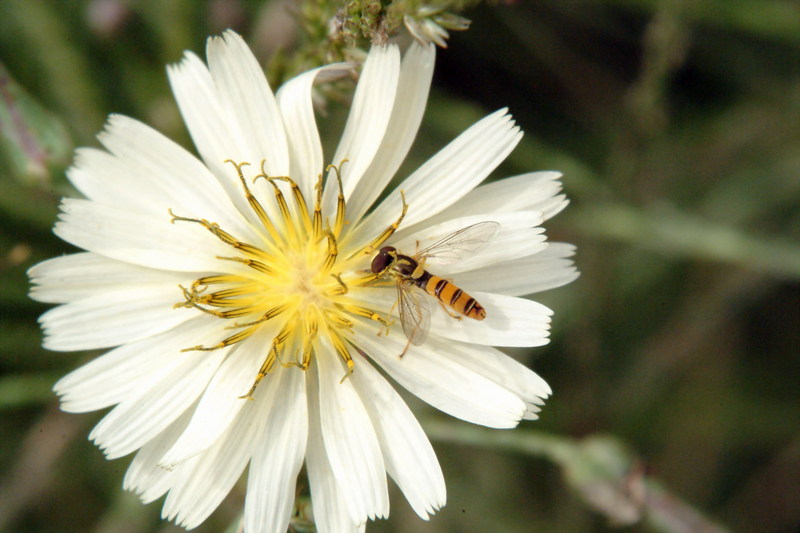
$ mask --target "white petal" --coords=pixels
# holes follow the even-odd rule
[[[242,187],[239,178],[232,165],[225,162],[230,159],[238,164],[248,162],[251,166],[246,169],[257,173],[261,159],[269,155],[262,151],[255,154],[246,151],[250,148],[246,140],[242,140],[242,133],[236,130],[238,126],[232,116],[229,107],[236,103],[220,101],[218,90],[208,68],[197,56],[190,52],[186,52],[182,61],[167,68],[171,86],[182,115],[196,147],[206,165],[219,180],[241,213],[250,213],[250,207],[241,191]],[[264,184],[252,184],[251,189],[256,197],[262,200],[269,197],[263,193]],[[274,118],[264,116],[263,120],[277,120],[278,116]],[[261,204],[271,205],[267,201]]]
[[[30,268],[28,272],[32,285],[30,296],[37,301],[51,303],[65,303],[105,293],[121,287],[134,286],[148,289],[154,286],[172,285],[174,287],[185,282],[185,275],[155,269],[151,269],[113,260],[93,253],[76,253],[46,260]]]
[[[552,311],[539,303],[526,299],[476,291],[470,294],[486,309],[487,316],[484,320],[478,321],[467,318],[456,320],[438,305],[431,306],[431,330],[446,338],[466,342],[485,345],[525,347],[547,345]]]
[[[354,354],[356,369],[350,378],[354,383],[362,398],[370,398],[364,404],[369,413],[379,440],[388,472],[398,485],[415,511],[422,519],[427,520],[432,513],[444,506],[446,499],[446,492],[444,478],[433,448],[416,419],[400,396],[382,376],[360,355]]]
[[[116,260],[152,268],[176,271],[198,272],[231,270],[220,260],[214,257],[218,255],[230,255],[231,248],[225,245],[200,225],[184,222],[171,223],[171,216],[165,211],[163,218],[155,218],[79,199],[63,199],[61,205],[62,213],[53,230],[60,238],[76,246]]]
[[[162,509],[161,517],[166,520],[174,520],[176,524],[187,529],[193,529],[202,523],[219,505],[239,479],[251,456],[254,434],[231,431],[231,435],[208,450],[178,465],[171,471],[169,492]],[[167,470],[162,466],[158,466],[163,470]]]
[[[242,239],[251,239],[255,234],[234,206],[223,186],[204,164],[186,150],[152,128],[136,120],[120,115],[110,115],[104,131],[97,137],[114,156],[109,158],[90,151],[76,161],[76,168],[86,175],[84,181],[90,177],[99,182],[95,188],[119,188],[119,199],[105,197],[103,202],[124,210],[131,210],[169,219],[169,210],[186,217],[203,218],[217,223],[227,231]],[[238,183],[231,193],[237,201],[241,201],[242,190]]]
[[[182,364],[192,354],[182,353],[182,349],[208,341],[213,344],[219,340],[224,331],[219,319],[206,315],[200,315],[188,321],[177,328],[143,340],[123,345],[93,360],[60,379],[54,386],[54,390],[61,398],[61,409],[70,412],[86,412],[101,409],[122,402],[129,398],[138,398]]]
[[[265,327],[249,338],[233,346],[228,356],[219,368],[210,382],[199,402],[189,426],[181,437],[162,459],[162,464],[169,468],[207,449],[217,441],[247,402],[243,397],[249,391],[266,356],[266,348],[277,330]]]
[[[523,416],[523,420],[536,420],[539,418],[538,414],[541,410],[540,406],[529,404],[525,413]]]
[[[293,509],[296,490],[296,480],[304,460],[308,435],[308,416],[305,386],[306,380],[305,373],[294,367],[276,372],[275,379],[280,375],[280,383],[267,385],[276,391],[267,402],[271,408],[263,414],[266,423],[265,437],[259,440],[250,468],[245,506],[245,532],[286,532]]]
[[[433,216],[458,200],[482,181],[501,163],[514,148],[522,137],[521,132],[504,108],[477,122],[430,159],[396,188],[365,220],[360,226],[361,230],[368,229],[374,232],[374,228],[387,226],[399,215],[402,203],[400,194],[403,190],[409,209],[403,223],[403,228]]]
[[[490,214],[517,211],[539,211],[542,215],[542,221],[547,220],[562,210],[568,203],[563,194],[558,194],[563,187],[560,181],[561,173],[550,171],[540,171],[509,177],[476,187],[457,202],[424,222],[426,226],[440,223],[452,219],[482,213]],[[406,228],[410,231],[415,231],[415,228]]]
[[[327,350],[316,356],[320,385],[320,420],[325,447],[332,470],[342,490],[347,496],[346,500],[351,519],[355,524],[371,519],[388,516],[389,508],[388,491],[384,463],[377,437],[363,402],[369,399],[361,399],[349,379],[342,381],[345,371],[344,366],[338,363],[338,357],[332,347],[326,346]]]
[[[526,405],[520,398],[505,388],[455,361],[439,354],[449,349],[447,343],[436,339],[437,335],[431,335],[424,345],[410,347],[404,357],[399,357],[406,345],[406,340],[395,333],[378,338],[371,330],[365,328],[363,335],[359,335],[358,342],[368,355],[379,364],[395,381],[431,405],[459,419],[493,428],[511,428],[516,426],[526,410]]]
[[[519,347],[541,346],[547,344],[552,313],[550,309],[536,302],[527,299],[469,290],[468,294],[486,309],[487,317],[480,321],[468,318],[455,319],[450,309],[445,310],[442,306],[432,301],[432,297],[420,293],[419,298],[431,298],[426,303],[430,314],[431,332],[450,339],[483,345]],[[373,289],[359,296],[362,303],[385,314],[391,311],[397,317],[397,293],[391,288]]]
[[[359,220],[384,189],[404,160],[415,138],[425,110],[433,73],[436,46],[430,44],[426,46],[414,42],[404,54],[400,71],[397,93],[386,133],[372,163],[365,174],[369,179],[362,180],[354,190],[347,203],[348,215],[352,220]]]
[[[137,493],[144,503],[149,503],[160,497],[168,491],[174,483],[177,476],[175,472],[159,466],[159,461],[165,451],[170,448],[184,430],[190,419],[192,408],[188,409],[165,429],[141,448],[136,454],[124,477],[123,488]]]
[[[319,379],[316,370],[312,369],[308,373],[307,391],[308,397],[309,432],[306,462],[313,508],[315,525],[320,533],[346,533],[359,531],[363,533],[366,519],[359,524],[353,522],[348,511],[348,506],[344,495],[331,467],[323,439],[320,421],[320,406]],[[353,496],[348,494],[348,498]]]
[[[234,159],[240,154],[235,152],[235,132],[230,131],[224,108],[219,101],[213,79],[208,69],[201,59],[191,52],[186,52],[180,63],[168,66],[167,70],[169,79],[175,98],[193,141],[205,163],[214,174],[220,177],[229,175],[223,169],[225,159]],[[232,178],[221,183],[230,192],[236,190],[238,186]]]
[[[121,457],[135,451],[161,432],[196,401],[225,357],[227,349],[208,352],[192,352],[184,354],[185,358],[178,367],[149,390],[143,391],[140,397],[126,399],[110,412],[91,432],[90,437],[104,452],[109,459]]]
[[[181,299],[179,288],[172,281],[148,286],[130,286],[111,290],[53,308],[42,315],[39,320],[45,332],[44,346],[48,349],[62,351],[81,350],[111,347],[139,340],[169,330],[191,318],[194,314],[185,309],[175,309],[174,304]]]
[[[230,29],[220,37],[209,37],[207,44],[207,58],[210,72],[214,82],[220,104],[225,110],[229,128],[234,131],[236,143],[247,160],[254,164],[266,158],[265,169],[270,176],[286,176],[290,171],[288,146],[279,109],[262,69],[257,60],[241,37]]]
[[[82,147],[76,150],[72,166],[67,171],[67,176],[71,183],[88,199],[108,205],[121,205],[140,211],[149,211],[158,207],[151,201],[158,196],[153,191],[154,185],[149,175],[138,172],[129,166],[129,162],[102,149]],[[109,122],[119,120],[119,116],[109,116]],[[103,136],[104,131],[98,135]],[[110,129],[108,123],[106,129]]]
[[[396,45],[380,46],[374,45],[371,49],[363,68],[359,82],[356,88],[350,113],[338,147],[332,160],[333,164],[339,165],[343,159],[350,159],[341,169],[345,198],[349,198],[371,163],[385,135],[397,89],[400,66],[400,52]],[[336,185],[335,174],[332,170],[328,175],[326,198],[326,206],[332,206]]]
[[[264,381],[260,396],[255,394],[254,401],[244,401],[244,406],[232,422],[229,428],[213,446],[196,457],[178,464],[175,468],[180,480],[174,484],[162,510],[162,517],[175,520],[179,525],[188,528],[196,527],[214,511],[238,480],[247,463],[259,461],[256,450],[261,446],[281,443],[275,442],[276,436],[270,430],[268,418],[276,412],[283,412],[281,404],[281,391],[286,389],[277,380],[286,381],[287,377],[276,374]],[[288,497],[293,500],[294,490],[289,490]]]
[[[495,213],[489,215],[474,215],[451,220],[411,233],[403,232],[398,235],[397,241],[392,240],[392,244],[399,250],[409,253],[426,248],[457,231],[480,222],[493,221],[500,224],[500,228],[495,237],[480,250],[468,256],[464,256],[462,260],[445,264],[438,262],[435,256],[426,258],[426,268],[434,274],[442,276],[448,276],[456,273],[483,267],[504,261],[515,259],[540,252],[546,248],[545,237],[542,229],[534,227],[541,222],[540,212],[532,211],[523,211],[519,212]]]
[[[469,318],[456,319],[440,305],[433,301],[433,297],[425,294],[419,294],[419,298],[426,298],[431,319],[430,333],[455,340],[483,345],[528,347],[547,344],[552,311],[541,304],[527,299],[468,290],[468,294],[477,300],[486,309],[487,317],[483,320],[476,320]],[[397,317],[397,291],[392,287],[353,291],[354,298],[365,306],[388,315],[391,308],[393,314]]]
[[[327,72],[340,70],[350,63],[339,63],[305,72],[283,84],[277,93],[277,102],[282,115],[288,140],[290,156],[290,175],[299,186],[307,202],[312,202],[317,177],[323,170],[324,163],[322,146],[315,120],[312,96],[313,85],[317,77]]]
[[[579,275],[570,257],[574,255],[575,246],[563,243],[550,243],[544,250],[533,255],[487,266],[487,267],[460,273],[454,279],[459,285],[481,291],[516,296],[521,296],[547,290],[565,285],[576,279]]]
[[[504,225],[496,238],[477,254],[467,257],[462,262],[437,268],[445,275],[455,277],[458,273],[494,265],[506,261],[515,260],[538,253],[546,249],[547,245],[545,236],[542,228],[528,226],[515,228]],[[471,286],[462,284],[464,288]]]
[[[466,367],[491,380],[519,397],[528,404],[542,405],[544,399],[548,398],[552,392],[548,384],[536,373],[506,354],[492,347],[480,346],[464,343],[434,339],[434,348],[437,343],[447,348],[437,351],[440,355]]]

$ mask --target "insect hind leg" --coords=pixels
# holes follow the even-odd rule
[[[445,303],[438,299],[436,301],[438,302],[441,307],[447,314],[453,318],[458,320],[462,320],[463,319],[463,315],[457,313],[452,311]]]

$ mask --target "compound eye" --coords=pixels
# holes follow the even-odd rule
[[[373,259],[371,265],[371,271],[374,273],[380,273],[385,271],[392,262],[393,260],[392,253],[396,250],[392,247],[387,247],[389,246],[381,248],[379,252]]]

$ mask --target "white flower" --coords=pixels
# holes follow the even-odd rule
[[[469,28],[470,23],[468,19],[446,12],[440,7],[423,6],[413,15],[408,14],[403,17],[405,27],[414,38],[421,43],[426,44],[432,42],[443,48],[447,48],[447,40],[449,36],[447,29],[464,31]]]
[[[497,428],[512,428],[522,419],[533,419],[551,390],[539,376],[491,346],[538,346],[546,343],[551,312],[544,306],[518,296],[562,285],[576,278],[569,244],[547,244],[539,224],[566,206],[556,172],[532,173],[478,186],[513,149],[522,135],[505,110],[494,112],[467,130],[375,204],[409,150],[423,115],[434,63],[434,46],[412,45],[402,60],[397,46],[373,47],[364,66],[341,142],[332,158],[324,159],[312,107],[314,79],[343,65],[323,67],[293,78],[274,97],[254,56],[237,34],[208,39],[207,66],[191,52],[168,72],[171,84],[201,160],[140,122],[114,114],[99,137],[104,149],[82,148],[67,176],[86,199],[64,199],[55,233],[85,251],[46,261],[30,269],[35,300],[62,304],[41,316],[47,349],[63,351],[114,348],[60,380],[55,387],[67,412],[87,412],[114,406],[89,436],[110,459],[137,452],[123,483],[147,503],[167,494],[162,515],[189,529],[198,525],[219,505],[249,463],[244,520],[245,532],[285,532],[292,513],[297,475],[305,461],[318,531],[335,533],[362,530],[366,520],[389,515],[387,472],[394,480],[423,520],[445,504],[445,484],[431,445],[404,402],[376,367],[431,405],[462,420]],[[397,285],[411,286],[391,269],[373,274],[370,263],[385,243],[408,255],[461,228],[485,221],[500,224],[495,238],[482,249],[477,245],[459,262],[430,260],[425,267],[468,291],[486,309],[486,320],[458,317],[424,292],[416,296],[430,312],[430,334],[409,347],[398,319]]]

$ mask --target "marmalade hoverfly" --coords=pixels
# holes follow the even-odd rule
[[[443,238],[412,256],[403,255],[391,246],[383,246],[371,262],[371,271],[382,278],[391,275],[395,278],[398,294],[399,314],[404,333],[410,344],[421,345],[426,340],[430,327],[430,313],[425,298],[418,298],[415,292],[418,288],[437,299],[445,309],[449,308],[459,314],[453,317],[460,319],[461,315],[477,320],[483,320],[486,316],[486,310],[475,299],[451,282],[428,272],[425,268],[426,261],[442,264],[454,264],[479,251],[497,234],[501,224],[491,221],[486,221],[467,226]]]

